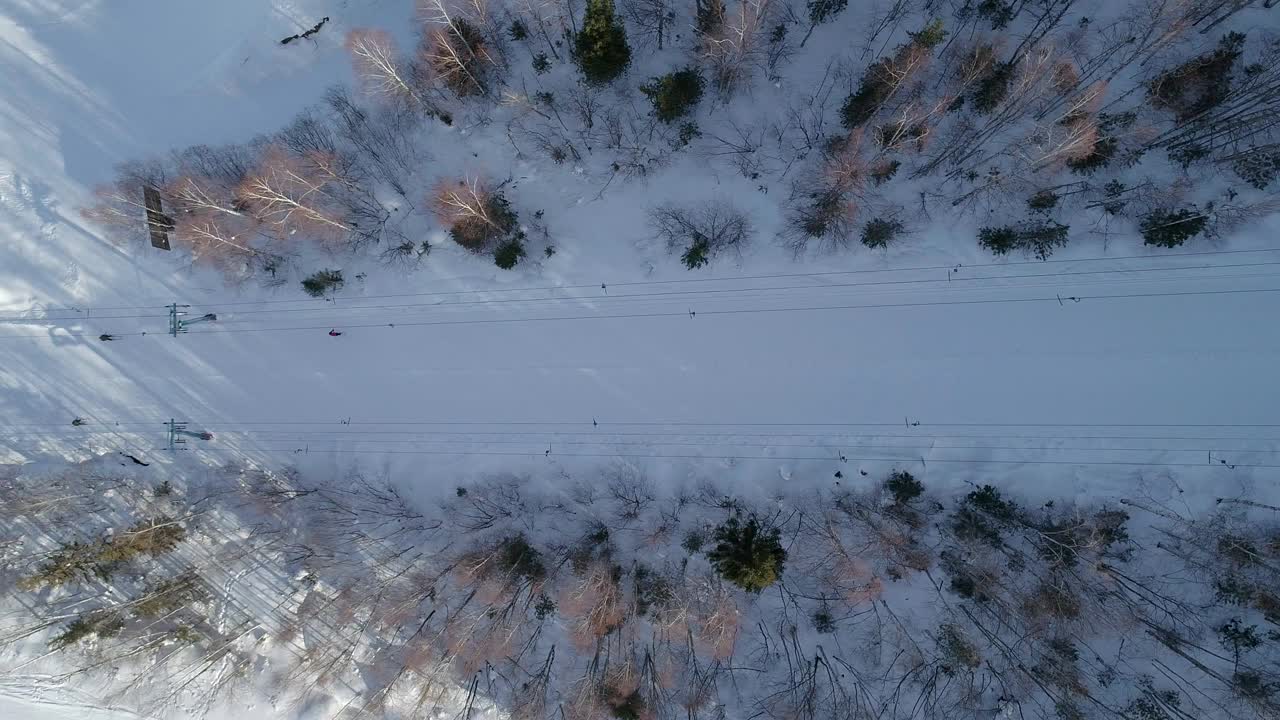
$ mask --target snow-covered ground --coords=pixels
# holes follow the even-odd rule
[[[172,0],[0,0],[0,414],[0,442],[6,463],[124,451],[166,465],[164,421],[175,417],[216,436],[186,446],[210,461],[246,457],[274,466],[294,463],[333,478],[352,465],[376,468],[429,502],[452,491],[457,479],[501,471],[545,476],[622,457],[665,477],[720,472],[765,495],[795,478],[822,478],[855,466],[875,474],[907,465],[946,488],[993,481],[1036,498],[1094,498],[1125,491],[1144,473],[1173,473],[1192,504],[1249,489],[1262,502],[1276,502],[1280,289],[1269,266],[1279,261],[1280,218],[1272,217],[1215,245],[1204,241],[1161,255],[1139,244],[1084,237],[1046,263],[995,261],[974,243],[974,221],[933,218],[903,249],[794,260],[768,237],[780,220],[752,183],[689,158],[645,181],[621,182],[598,200],[599,182],[553,166],[507,160],[462,129],[449,130],[437,155],[451,162],[472,153],[499,177],[510,174],[522,208],[546,210],[558,253],[510,274],[446,248],[412,273],[345,258],[316,259],[348,267],[348,287],[333,300],[306,300],[295,288],[230,287],[154,252],[119,249],[77,215],[115,163],[196,143],[231,142],[274,130],[351,73],[340,40],[351,27],[399,24],[412,15],[408,0]],[[741,259],[691,274],[656,250],[642,220],[648,203],[714,187],[752,208],[763,235]],[[0,718],[119,720],[136,715],[29,689],[19,677],[0,683]],[[217,313],[218,321],[170,338],[164,304],[188,303],[192,314]],[[324,16],[333,18],[314,42],[278,43]]]
[[[691,278],[673,262],[647,274],[635,252],[647,234],[637,217],[648,193],[665,194],[666,179],[624,187],[602,202],[561,174],[542,178],[532,166],[513,169],[547,205],[562,251],[542,269],[494,284],[492,271],[445,261],[420,273],[371,272],[362,289],[350,288],[339,300],[229,306],[262,294],[234,295],[200,274],[198,284],[151,253],[124,253],[95,236],[76,216],[86,185],[102,181],[115,161],[188,143],[231,140],[271,129],[348,72],[337,40],[345,26],[409,11],[399,3],[291,3],[273,8],[249,1],[118,8],[105,3],[20,3],[6,12],[0,209],[5,237],[0,302],[8,319],[34,308],[138,308],[94,312],[49,311],[62,321],[5,322],[5,415],[65,449],[80,441],[67,424],[77,415],[98,424],[184,418],[218,429],[256,421],[422,421],[486,423],[652,422],[726,424],[880,423],[879,433],[909,418],[925,427],[954,423],[1202,426],[1273,421],[1273,397],[1257,389],[1276,364],[1280,335],[1268,331],[1280,302],[1264,266],[1276,253],[1126,260],[1107,263],[995,264],[970,241],[971,227],[934,227],[906,251],[784,265],[768,247],[695,278],[726,277],[725,282],[619,285]],[[167,336],[163,305],[177,300],[221,319],[176,340]],[[834,263],[859,270],[929,266],[930,270],[734,281],[736,275],[830,272]],[[279,47],[273,40],[326,13],[336,18],[316,42]],[[1229,243],[1231,249],[1265,247],[1278,226],[1274,219]],[[1102,244],[1084,240],[1055,259],[1103,256]],[[544,287],[577,286],[570,291],[510,293],[506,287]],[[129,438],[141,444],[164,439],[151,427]],[[144,332],[104,345],[96,334]],[[1160,267],[1191,267],[1184,272],[1115,272]],[[432,294],[360,301],[359,295]],[[326,336],[330,327],[347,329],[340,339]],[[1086,298],[1060,306],[1054,296]],[[1113,246],[1110,255],[1144,254]],[[12,450],[31,446],[9,436]],[[437,295],[465,287],[467,295]]]

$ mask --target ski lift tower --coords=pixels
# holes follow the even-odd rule
[[[187,421],[180,422],[173,419],[163,424],[168,428],[168,450],[172,452],[176,451],[176,446],[180,444],[186,444],[186,438],[191,437],[207,441],[213,439],[213,434],[207,431],[199,431],[189,430]]]
[[[176,338],[179,333],[186,332],[188,326],[204,322],[212,322],[217,320],[217,315],[213,313],[209,313],[194,319],[182,319],[188,313],[180,308],[188,308],[191,306],[184,304],[180,305],[175,303],[168,306],[170,323],[169,324],[169,333]]]

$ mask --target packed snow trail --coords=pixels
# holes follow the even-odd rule
[[[575,298],[546,313],[520,304],[303,314],[310,322],[279,321],[271,314],[220,312],[220,329],[324,324],[317,332],[192,332],[176,339],[163,336],[163,321],[134,320],[106,327],[87,318],[84,339],[43,324],[4,324],[0,334],[47,333],[47,339],[3,341],[0,386],[9,423],[173,417],[229,422],[258,418],[431,418],[447,421],[630,419],[639,421],[768,422],[860,422],[908,416],[925,420],[1019,423],[1266,423],[1277,419],[1267,386],[1280,355],[1280,335],[1272,330],[1280,299],[1275,293],[1174,296],[1073,303],[946,304],[807,313],[711,313],[779,307],[785,299],[764,291],[713,297],[628,298],[625,313],[661,311],[665,316],[550,322],[517,322],[540,314],[618,314],[619,300]],[[240,0],[212,5],[110,10],[92,3],[6,4],[0,29],[4,111],[0,175],[0,306],[140,305],[161,298],[211,304],[244,299],[203,275],[198,281],[151,253],[125,254],[103,241],[75,217],[88,185],[108,178],[112,163],[191,143],[239,140],[279,126],[348,70],[338,42],[347,28],[404,10],[317,0],[278,6]],[[1227,290],[1273,287],[1265,277],[1207,277],[1138,283],[1122,274],[1034,280],[1044,288],[831,288],[789,293],[784,302],[915,304],[965,299]],[[645,281],[626,242],[615,237],[644,188],[619,185],[616,199],[580,215],[580,226],[562,229],[566,245],[582,244],[588,263],[517,283],[592,286],[606,263],[611,281]],[[991,264],[970,238],[942,231],[896,265]],[[81,441],[53,435],[38,445],[12,431],[4,446],[24,456],[75,451]],[[420,292],[426,276],[404,281],[385,271],[363,291],[370,295]],[[865,258],[744,269],[746,275],[827,271],[835,261],[865,268]],[[310,42],[278,44],[326,15],[335,20]],[[406,322],[444,318],[477,324],[361,328],[399,317]],[[474,263],[433,268],[427,274],[475,275]],[[502,288],[480,278],[444,289]],[[665,277],[689,279],[673,261]],[[1087,258],[1098,254],[1096,246],[1070,249]],[[134,81],[138,68],[149,72],[147,83]],[[1228,256],[1196,265],[1240,262]]]

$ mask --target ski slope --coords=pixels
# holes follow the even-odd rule
[[[443,462],[539,463],[550,454],[609,454],[791,456],[769,435],[796,424],[855,423],[844,435],[882,433],[918,422],[937,436],[951,423],[988,423],[990,435],[1016,435],[1018,425],[1043,424],[1042,435],[1114,434],[1124,425],[1189,425],[1182,435],[1223,436],[1222,425],[1274,422],[1273,372],[1280,348],[1273,324],[1280,301],[1274,270],[1280,253],[1235,253],[1268,246],[1276,219],[1221,247],[1198,244],[1184,257],[1146,253],[1137,245],[1078,242],[1052,263],[998,262],[978,250],[967,226],[937,223],[905,252],[795,261],[766,247],[695,277],[672,263],[648,271],[638,209],[654,186],[633,183],[596,202],[570,178],[541,178],[537,168],[516,166],[526,190],[553,204],[561,253],[542,268],[498,278],[468,258],[446,256],[411,275],[375,267],[331,302],[306,299],[292,289],[227,288],[156,253],[117,250],[76,218],[88,185],[105,179],[113,162],[192,142],[233,140],[272,129],[349,73],[338,40],[346,27],[407,10],[392,2],[295,3],[266,6],[246,0],[235,4],[110,8],[104,3],[10,3],[5,7],[0,182],[2,387],[10,458],[126,447],[152,453],[166,444],[160,420],[183,419],[223,432],[207,450],[275,456],[335,450],[386,455],[388,461],[419,462],[413,453],[465,450],[472,455],[435,458]],[[676,438],[680,425],[660,438],[576,438],[580,445],[544,448],[543,439],[510,432],[594,429],[604,423],[695,423],[733,435],[747,422],[764,426],[759,441],[730,451]],[[456,436],[288,436],[279,425],[271,438],[241,423],[338,422],[432,422],[497,432],[460,446]],[[969,469],[980,459],[1199,463],[1203,444],[1232,450],[1231,442],[1170,443],[1176,452],[1077,452],[907,453]],[[217,312],[220,320],[175,339],[165,334],[167,302],[190,303],[192,313]],[[324,14],[336,19],[315,41],[281,47],[276,40]],[[827,435],[809,455],[828,456],[872,441]],[[686,168],[671,171],[675,187],[721,181],[689,175]],[[1231,458],[1240,464],[1275,465],[1278,456],[1256,453]],[[132,80],[135,68],[146,68],[156,82]],[[1247,435],[1267,440],[1275,429],[1260,426]],[[645,448],[645,440],[685,443]],[[93,427],[70,428],[76,416]]]

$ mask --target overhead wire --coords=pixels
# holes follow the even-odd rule
[[[1210,270],[1272,266],[1280,266],[1280,260],[1275,262],[1099,270],[1061,273],[1038,273],[1018,275],[991,275],[943,280],[934,278],[811,285],[794,285],[635,293],[607,295],[530,298],[511,298],[369,305],[352,304],[369,298],[365,297],[353,298],[342,304],[331,303],[314,307],[236,310],[234,315],[273,314],[308,312],[348,313],[371,310],[464,307],[508,304],[563,303],[588,301],[613,303],[620,300],[673,299],[711,295],[744,295],[748,293],[771,293],[797,291],[827,291],[845,289],[933,284],[948,290],[1005,290],[1043,287],[1047,284],[975,285],[967,284],[982,281],[1072,277],[1097,275]],[[143,315],[115,315],[52,317],[0,317],[0,322],[47,322],[76,320],[164,319],[169,314],[147,314]],[[1138,282],[1166,282],[1185,279],[1204,280],[1255,278],[1259,277],[1276,278],[1274,273],[1230,274],[1144,279]],[[202,305],[201,309],[219,309],[218,305]],[[1111,281],[1072,284],[1103,284]]]
[[[1002,440],[1100,440],[1107,441],[1128,440],[1202,442],[1251,442],[1280,443],[1280,437],[1251,436],[1173,435],[1051,435],[947,433],[871,434],[848,432],[812,432],[806,433],[784,432],[675,432],[561,431],[488,431],[394,430],[236,430],[230,426],[201,424],[202,429],[219,434],[254,434],[258,436],[279,436],[341,439],[371,435],[388,436],[396,435],[410,437],[435,436],[473,438],[475,442],[491,442],[485,439],[474,439],[481,435],[494,435],[506,438],[640,437],[649,438],[809,438],[817,441],[903,439],[928,440],[951,439]],[[48,424],[59,429],[51,431],[6,432],[0,427],[0,438],[33,437],[78,437],[88,435],[117,435],[136,431],[122,428],[65,430],[66,423]],[[710,440],[704,440],[699,444],[720,444]]]
[[[865,441],[887,437],[921,441],[929,438],[1006,440],[1021,438],[1038,441],[1057,441],[1059,436],[951,435],[935,434],[843,435],[844,442],[834,442],[835,434],[814,434],[815,444],[749,442],[732,430],[716,436],[731,440],[691,442],[656,440],[645,442],[616,442],[610,430],[570,433],[570,437],[594,436],[592,440],[564,440],[563,433],[519,431],[527,435],[552,436],[529,440],[497,440],[475,437],[479,434],[503,434],[497,431],[466,433],[455,431],[430,431],[431,435],[452,433],[462,437],[440,440],[415,438],[393,439],[346,438],[347,434],[386,434],[398,431],[335,430],[331,431],[263,430],[228,430],[225,424],[196,424],[241,447],[199,445],[199,450],[217,453],[284,450],[294,453],[365,453],[445,456],[562,457],[640,459],[898,462],[957,464],[1153,467],[1280,468],[1280,464],[1241,462],[1239,458],[1280,454],[1280,449],[1225,447],[1112,447],[1078,446],[1061,443],[1047,445],[939,444],[935,441],[927,445],[869,444]],[[1218,428],[1222,427],[1277,428],[1280,424],[1165,424],[1031,423],[1006,424],[968,422],[964,423],[928,423],[934,427],[1146,428],[1167,427]],[[777,427],[890,426],[898,423],[731,423],[631,421],[611,423],[618,426]],[[661,449],[688,446],[715,448],[758,447],[762,448],[812,449],[825,454],[801,455],[693,454],[665,451]],[[1091,453],[1091,459],[964,458],[926,457],[940,451],[1067,453]],[[1171,453],[1207,453],[1207,462],[1164,462],[1097,459],[1100,455],[1119,452],[1145,452],[1166,457]],[[1108,441],[1151,438],[1154,442],[1169,442],[1184,437],[1194,441],[1217,442],[1234,439],[1209,436],[1067,436],[1059,438],[1066,441],[1096,438]],[[329,444],[351,439],[360,444],[447,446],[437,450],[340,447],[313,445],[311,440],[319,434]],[[473,421],[399,421],[362,423],[352,420],[339,424],[402,425],[408,422],[419,425],[530,425],[533,421],[493,423]],[[555,447],[618,448],[648,447],[658,452],[559,452]],[[848,457],[856,452],[877,451],[911,451],[909,456],[879,457]],[[241,422],[239,426],[299,424],[311,426],[336,424],[307,421],[293,422]],[[519,451],[480,450],[485,445],[527,445],[531,449]],[[1256,443],[1278,443],[1277,438],[1249,437],[1235,439]],[[121,421],[120,426],[151,425],[155,422]],[[565,421],[537,422],[546,425],[584,425]],[[116,435],[127,431],[101,430],[96,435]],[[668,433],[676,437],[692,437],[696,435]],[[632,435],[661,435],[651,431]],[[756,437],[770,437],[775,434],[761,433]],[[130,442],[129,450],[140,446]]]
[[[1060,441],[1090,439],[1077,437],[1056,438],[1048,436],[954,436],[938,435],[896,436],[812,435],[810,443],[776,442],[761,443],[758,438],[788,437],[784,435],[716,435],[730,439],[689,441],[690,435],[666,434],[631,434],[648,438],[641,441],[620,441],[609,439],[617,435],[607,433],[590,440],[567,440],[562,436],[534,433],[523,434],[526,439],[512,439],[515,435],[503,434],[504,439],[479,438],[473,434],[459,433],[443,439],[416,437],[389,438],[385,437],[370,438],[365,436],[403,433],[376,431],[330,432],[263,430],[229,430],[213,426],[201,426],[220,437],[241,436],[270,441],[308,441],[314,439],[379,444],[512,445],[540,445],[549,441],[559,445],[580,446],[656,447],[663,446],[698,446],[721,447],[766,445],[770,447],[807,448],[838,447],[854,449],[953,450],[987,450],[1196,452],[1224,450],[1253,453],[1280,453],[1280,438],[1192,438],[1198,442],[1215,441],[1264,443],[1277,449],[1202,447],[1113,447],[1070,445]],[[958,440],[966,437],[996,441],[1027,440],[1053,440],[1056,444],[1036,445],[1014,445],[937,443],[939,438]],[[25,433],[0,435],[0,439],[20,437],[77,437],[97,435],[118,435],[125,431],[99,431],[84,433]],[[927,445],[877,444],[869,441],[882,439],[933,440]],[[1179,438],[1152,437],[1149,442],[1187,442]],[[1120,437],[1099,436],[1101,440],[1111,441],[1125,439]],[[663,437],[676,437],[680,440],[664,440]],[[568,437],[585,437],[584,433]]]
[[[1122,461],[1014,460],[986,459],[947,459],[911,457],[846,457],[845,461],[872,462],[916,462],[944,464],[1094,466],[1165,467],[1185,467],[1223,469],[1280,468],[1280,464],[1202,463],[1166,463]],[[586,458],[641,459],[732,460],[755,461],[836,461],[832,456],[811,456],[682,454],[570,453],[548,452],[544,457],[551,458],[569,457]],[[364,450],[345,448],[310,447],[302,448],[291,446],[265,449],[292,450],[298,453],[368,454],[372,453],[396,455],[527,457],[537,457],[542,451],[516,452],[492,451],[481,452],[471,451],[386,450]],[[236,449],[207,447],[201,446],[201,452],[242,452]]]
[[[760,421],[738,422],[717,422],[674,420],[615,420],[597,417],[592,419],[570,420],[404,420],[285,420],[227,421],[188,419],[182,421],[214,427],[231,425],[240,426],[285,425],[312,426],[532,426],[643,427],[662,426],[732,428],[743,427],[901,427],[905,424],[911,427],[1050,428],[1280,428],[1280,423],[1116,423],[974,422],[938,422],[921,420],[912,424],[901,420],[874,422],[857,421],[835,422]],[[114,426],[135,426],[167,424],[169,417],[160,417],[152,420],[110,420],[97,422]],[[7,423],[1,427],[65,427],[67,423]]]
[[[1280,288],[1249,288],[1239,289],[1086,295],[1063,297],[1059,295],[1043,297],[925,301],[894,303],[814,306],[779,308],[742,308],[680,312],[680,311],[515,318],[484,318],[352,324],[344,324],[344,328],[353,329],[497,324],[675,317],[714,316],[898,308],[1040,303],[1076,303],[1086,300],[1106,300],[1163,297],[1218,296],[1280,292]],[[331,329],[333,323],[322,325],[262,327],[211,327],[195,332],[185,333],[187,337],[215,334],[261,332],[277,332]],[[73,337],[92,337],[94,332],[74,332],[51,336],[47,333],[33,334],[0,335],[0,340],[37,338],[49,340]],[[159,336],[167,333],[142,331],[111,333],[115,336]]]
[[[922,272],[967,268],[1010,267],[1028,265],[1040,265],[1137,260],[1150,260],[1159,261],[1179,258],[1280,252],[1280,247],[1254,249],[1221,250],[1163,254],[1152,254],[1079,258],[1053,258],[1045,260],[1006,261],[974,264],[953,263],[940,265],[825,271],[806,273],[783,273],[748,275],[723,278],[682,278],[658,280],[605,282],[585,284],[418,292],[358,296],[342,299],[352,301],[361,300],[489,293],[536,292],[679,284],[731,282],[756,280],[903,272]],[[307,299],[227,301],[198,304],[203,308],[213,309],[251,305],[292,304],[311,301]],[[116,310],[146,310],[167,307],[168,302],[158,301],[151,305],[113,306],[84,307],[88,313]],[[24,315],[0,317],[0,320],[19,320],[42,319]],[[80,308],[57,308],[57,312],[75,311]],[[438,282],[458,281],[464,278],[448,278]]]

